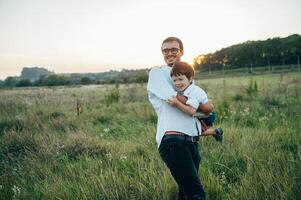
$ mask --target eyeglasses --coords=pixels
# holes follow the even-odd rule
[[[170,51],[172,55],[173,53],[175,55],[176,53],[177,55],[180,50],[181,49],[176,48],[169,48],[171,49],[165,48],[167,49],[162,49],[162,53],[165,55],[168,55]]]

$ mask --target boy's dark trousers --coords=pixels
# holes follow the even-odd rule
[[[173,177],[177,183],[179,188],[179,199],[184,200],[205,200],[205,193],[199,177],[198,175],[198,171],[201,158],[199,153],[198,142],[192,142],[183,140],[176,137],[170,137],[167,139],[163,138],[159,148],[159,152],[161,157],[168,167]]]

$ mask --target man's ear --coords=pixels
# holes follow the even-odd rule
[[[182,57],[184,54],[184,50],[180,50],[180,56]]]

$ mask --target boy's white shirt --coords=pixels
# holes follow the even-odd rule
[[[172,80],[170,76],[171,67],[165,66],[160,67],[153,67],[149,73],[149,78],[147,86],[148,98],[155,110],[158,117],[156,138],[158,149],[160,145],[165,132],[168,131],[176,131],[184,133],[191,136],[196,136],[201,133],[201,125],[199,121],[194,117],[192,117],[178,109],[169,105],[166,100],[171,98],[176,97],[177,93],[174,88]],[[195,99],[189,100],[191,98],[196,98],[193,91],[196,90],[192,88],[190,93],[190,88],[187,92],[188,97],[188,101],[192,101],[192,104],[195,105]],[[186,95],[186,90],[183,94]]]
[[[188,99],[186,102],[186,104],[191,106],[196,109],[200,106],[198,105],[207,103],[209,100],[207,95],[205,91],[199,87],[200,86],[195,85],[194,80],[191,85],[190,85],[184,90],[183,95],[189,98]],[[200,112],[198,112],[194,114],[194,117],[202,118],[210,116]]]

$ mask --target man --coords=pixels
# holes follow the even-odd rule
[[[174,63],[181,60],[184,53],[183,44],[181,40],[175,37],[169,37],[162,42],[161,49],[165,61],[167,65],[160,67],[156,67],[151,70],[149,74],[149,79],[147,88],[149,99],[157,114],[158,119],[156,139],[161,157],[168,167],[179,188],[178,199],[185,200],[201,200],[205,199],[205,193],[199,177],[198,176],[198,172],[200,161],[200,156],[198,146],[199,132],[201,129],[201,125],[199,121],[183,112],[174,105],[170,105],[166,102],[172,98],[177,97],[183,104],[187,101],[186,97],[179,94],[174,90],[170,75],[171,69]],[[208,101],[201,105],[200,106],[200,110],[204,113],[210,113],[213,109],[212,102]]]

